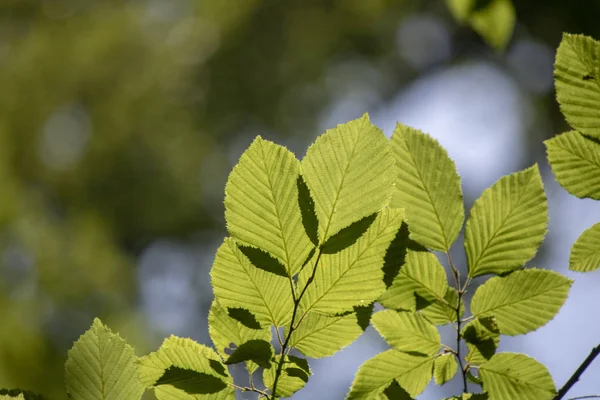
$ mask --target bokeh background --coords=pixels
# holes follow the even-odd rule
[[[525,351],[546,364],[560,387],[600,339],[600,274],[577,275],[567,270],[570,245],[585,228],[600,220],[600,205],[571,197],[556,184],[545,160],[543,140],[568,129],[555,100],[552,75],[554,52],[564,31],[600,37],[600,2],[551,0],[515,2],[517,24],[505,51],[494,50],[469,28],[457,23],[442,0],[4,0],[0,1],[0,387],[28,388],[54,399],[64,399],[63,364],[73,342],[97,316],[134,345],[139,356],[156,349],[164,337],[174,333],[208,343],[207,316],[212,297],[209,273],[215,250],[225,235],[223,192],[227,174],[256,134],[285,145],[301,159],[307,145],[326,129],[369,112],[374,123],[390,135],[397,120],[430,133],[447,148],[462,177],[467,206],[500,176],[540,162],[549,199],[550,223],[548,236],[534,263],[576,278],[571,295],[558,317],[542,329],[522,337],[501,339],[501,350]],[[331,358],[311,362],[315,376],[293,399],[343,399],[360,364],[387,347],[371,328],[356,343]],[[600,394],[600,360],[569,395]],[[419,398],[436,399],[461,391],[455,380],[442,388],[430,388]],[[464,265],[461,243],[455,244],[453,257]]]

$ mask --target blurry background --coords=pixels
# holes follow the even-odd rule
[[[326,129],[369,112],[374,123],[390,135],[397,120],[433,134],[447,148],[462,175],[467,205],[502,175],[540,162],[544,175],[551,220],[547,239],[534,263],[576,278],[570,298],[557,318],[541,330],[519,338],[502,338],[501,349],[527,352],[546,364],[560,387],[600,338],[600,320],[590,313],[600,304],[600,274],[576,275],[567,271],[569,248],[583,229],[600,220],[600,206],[570,197],[555,181],[545,161],[543,140],[568,129],[554,99],[552,72],[554,52],[564,31],[600,37],[600,3],[552,0],[515,2],[517,25],[504,53],[495,51],[468,27],[458,25],[442,0],[138,0],[1,0],[0,5],[0,386],[32,389],[54,399],[64,399],[63,366],[67,351],[96,315],[135,346],[138,356],[153,350],[171,333],[208,343],[207,315],[212,296],[209,273],[214,253],[225,234],[223,188],[230,169],[257,133],[288,147],[301,159],[307,145]],[[314,377],[294,399],[343,399],[360,364],[387,346],[370,328],[356,343],[331,358],[312,362]],[[600,393],[600,360],[569,395]],[[435,399],[461,391],[455,380],[442,389],[430,388],[420,398]],[[461,243],[455,244],[455,260],[463,260]]]

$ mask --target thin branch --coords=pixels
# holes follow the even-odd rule
[[[460,314],[462,295],[463,295],[462,291],[458,291],[458,298],[456,311],[457,319],[456,332],[457,330],[456,353],[456,357],[458,361],[462,374],[463,382],[463,392],[467,394],[467,378],[466,369],[463,365],[460,351],[461,339],[462,338],[461,331],[461,319]]]
[[[566,394],[579,380],[581,376],[594,360],[600,353],[600,344],[594,348],[565,384],[558,392],[554,399],[555,400],[561,400]]]
[[[600,398],[600,395],[588,395],[584,396],[580,396],[571,398],[568,400],[576,400],[585,399]]]
[[[229,385],[234,388],[239,390],[243,392],[253,392],[258,393],[264,396],[267,396],[268,398],[268,394],[264,391],[259,389],[257,389],[254,387],[244,387],[237,385],[233,383],[230,383]]]
[[[267,395],[267,399],[276,400],[276,392],[279,379],[281,375],[286,353],[292,334],[298,326],[294,326],[295,319],[298,311],[301,300],[306,292],[309,285],[313,282],[320,259],[322,253],[320,248],[310,277],[307,281],[299,296],[294,301],[294,306],[290,323],[290,329],[289,329],[284,342],[281,348],[280,357],[273,384],[272,393],[270,399]]]

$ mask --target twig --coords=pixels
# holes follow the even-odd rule
[[[261,390],[254,387],[244,387],[237,385],[233,383],[230,383],[229,385],[234,388],[239,390],[243,392],[253,392],[258,393],[264,396],[267,396],[268,398],[268,394],[266,392],[266,391]]]
[[[280,358],[274,380],[271,397],[269,398],[267,395],[267,399],[276,400],[276,392],[278,381],[281,375],[282,370],[286,352],[292,334],[298,326],[294,326],[296,315],[298,311],[301,300],[306,292],[308,287],[313,281],[316,273],[317,267],[321,257],[322,253],[320,247],[313,269],[312,273],[306,284],[298,297],[294,301],[294,306],[290,323],[290,328],[287,334],[284,342],[281,348]]]
[[[574,400],[587,399],[596,398],[600,398],[600,395],[587,395],[585,396],[580,396],[571,398],[568,400]]]
[[[458,270],[454,265],[448,248],[446,252],[448,259],[448,261],[453,273],[455,279],[458,297],[456,308],[457,323],[456,326],[457,337],[456,344],[456,352],[455,354],[459,364],[461,370],[463,383],[463,392],[467,394],[467,378],[466,369],[463,365],[460,351],[461,339],[461,316],[460,314],[462,297],[469,281],[465,282],[465,286],[461,288],[460,279],[460,274]]]
[[[558,392],[554,399],[555,400],[561,400],[572,387],[576,383],[578,382],[581,376],[594,360],[600,353],[600,344],[594,348],[565,384]]]

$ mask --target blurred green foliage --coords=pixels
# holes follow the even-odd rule
[[[223,229],[222,189],[234,157],[251,142],[247,132],[257,132],[268,138],[277,134],[293,148],[294,138],[302,138],[301,149],[319,133],[314,130],[326,107],[341,96],[325,82],[334,66],[353,59],[377,70],[384,78],[366,82],[386,100],[395,95],[399,87],[418,73],[407,66],[396,51],[395,34],[401,19],[414,13],[431,13],[453,21],[443,1],[373,0],[274,1],[270,0],[137,0],[2,0],[0,8],[0,386],[31,389],[57,399],[64,398],[63,369],[67,348],[99,316],[144,354],[153,340],[138,309],[135,260],[148,244],[163,237],[189,240],[199,231]],[[528,2],[515,3],[517,18],[541,39],[558,44],[562,30],[598,35],[596,21],[569,2],[545,1],[542,14]],[[459,49],[480,47],[480,39],[467,28],[456,28],[453,38],[461,43]],[[353,76],[338,76],[342,89],[352,85]],[[202,300],[209,304],[211,295],[207,292]]]

